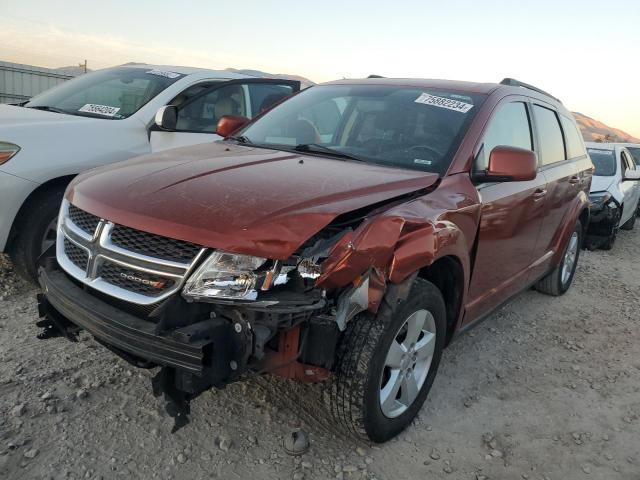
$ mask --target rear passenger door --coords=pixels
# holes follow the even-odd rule
[[[526,286],[530,266],[535,260],[535,249],[544,214],[546,183],[544,176],[539,174],[535,180],[519,182],[487,183],[476,185],[482,202],[478,244],[469,292],[469,302],[466,306],[467,318],[477,318],[490,311]],[[481,146],[476,157],[474,169],[479,172],[486,169],[491,150],[498,145],[512,146],[532,150],[534,149],[529,107],[524,100],[505,102],[497,106],[485,130]]]
[[[539,260],[537,265],[532,269],[530,281],[534,281],[548,272],[557,249],[561,247],[562,233],[580,190],[586,188],[589,177],[585,175],[589,160],[583,143],[574,121],[558,113],[553,106],[537,102],[532,105],[533,116],[542,174],[546,177],[547,185],[545,216],[536,249],[536,256]]]

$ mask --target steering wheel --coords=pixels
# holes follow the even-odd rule
[[[408,148],[407,147],[407,152],[411,152],[415,150],[427,150],[431,156],[438,160],[442,157],[442,153],[440,152],[436,149],[430,146],[426,145],[415,145]]]

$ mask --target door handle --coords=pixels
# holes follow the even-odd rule
[[[570,177],[569,182],[571,184],[576,184],[580,183],[580,177],[576,175]]]
[[[532,195],[535,201],[539,200],[545,197],[547,193],[547,190],[542,188],[537,188]]]

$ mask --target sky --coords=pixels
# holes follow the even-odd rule
[[[316,82],[345,78],[361,78],[373,74],[395,77],[439,78],[498,83],[503,77],[513,77],[541,88],[560,98],[567,107],[640,138],[640,0],[539,0],[527,2],[487,0],[399,0],[393,1],[327,0],[315,1],[263,0],[225,1],[111,0],[98,2],[83,0],[0,0],[0,60],[52,67],[76,65],[86,59],[91,70],[133,61],[215,68],[251,68],[270,72],[302,75]]]

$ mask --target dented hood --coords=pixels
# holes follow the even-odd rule
[[[353,161],[219,143],[214,143],[171,150],[96,169],[77,177],[67,192],[67,198],[79,208],[122,225],[219,249],[277,259],[286,259],[304,242],[341,214],[429,187],[437,181],[437,174],[390,168]]]

